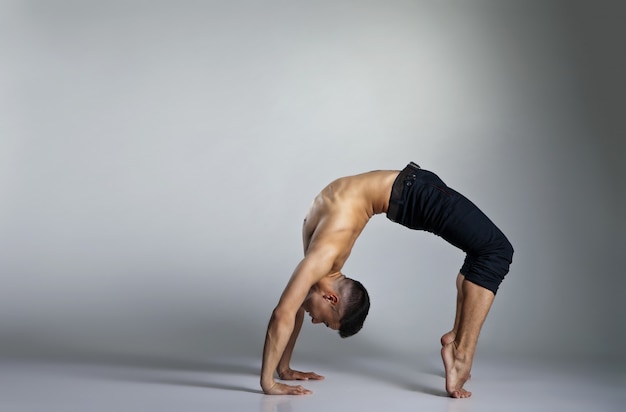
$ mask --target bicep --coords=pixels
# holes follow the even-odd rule
[[[311,287],[325,276],[329,274],[332,268],[336,254],[329,250],[319,250],[307,254],[307,255],[297,266],[282,294],[276,309],[280,311],[284,311],[295,314],[304,301]]]

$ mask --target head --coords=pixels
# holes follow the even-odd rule
[[[361,329],[369,311],[370,306],[370,302],[368,293],[364,286],[358,281],[346,277],[341,287],[342,305],[342,314],[340,322],[339,333],[342,338],[346,338],[355,334]]]
[[[311,317],[313,323],[322,323],[331,328],[339,331],[340,336],[344,338],[354,335],[361,329],[369,310],[370,304],[368,292],[361,283],[339,274],[341,276],[327,278],[313,286],[307,298],[304,303],[304,307]]]

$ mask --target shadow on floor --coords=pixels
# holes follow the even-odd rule
[[[126,377],[124,380],[129,381],[134,381],[144,383],[149,383],[167,385],[187,387],[192,387],[206,389],[212,389],[232,391],[245,392],[257,394],[264,394],[260,389],[254,389],[242,386],[219,383],[204,381],[200,379],[196,380],[176,378],[146,376],[137,376],[135,379]]]
[[[79,367],[68,370],[72,375],[78,373],[92,377],[110,380],[148,383],[244,392],[262,394],[256,383],[259,376],[261,360],[259,356],[226,357],[218,359],[200,360],[177,358],[170,356],[157,356],[109,354],[70,360]],[[445,390],[442,370],[436,368],[429,363],[413,359],[408,361],[383,357],[373,358],[343,356],[337,359],[330,358],[311,358],[306,356],[291,364],[297,369],[299,364],[319,365],[319,369],[367,378],[378,382],[382,385],[394,387],[439,397],[447,397]],[[249,387],[227,382],[216,382],[210,380],[212,374],[233,375],[240,375],[242,382],[248,382],[253,376],[255,383]],[[434,375],[441,380],[440,386],[432,385]],[[68,360],[58,359],[59,363],[67,364]]]
[[[374,360],[355,357],[339,360],[329,359],[324,359],[312,360],[306,363],[318,363],[322,368],[367,378],[373,380],[377,381],[384,385],[389,385],[410,391],[448,398],[448,394],[444,390],[444,383],[445,375],[442,364],[441,370],[433,367],[426,362],[421,362],[413,360],[408,361],[403,361],[396,359],[386,358],[382,358]],[[427,377],[435,376],[441,379],[441,387],[432,387],[425,383],[433,380]]]

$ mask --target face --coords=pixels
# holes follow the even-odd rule
[[[334,310],[335,306],[333,297],[320,292],[312,291],[303,304],[304,310],[308,313],[311,318],[312,323],[317,324],[322,324],[334,330],[338,330],[340,326],[339,317],[338,313]]]

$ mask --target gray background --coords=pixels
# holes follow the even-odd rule
[[[6,356],[87,356],[118,355],[198,358],[236,354],[260,356],[268,317],[301,254],[300,223],[314,195],[333,178],[375,169],[399,169],[412,160],[435,172],[481,207],[509,237],[517,250],[511,272],[503,284],[481,338],[480,350],[527,356],[581,355],[623,358],[625,344],[623,255],[625,248],[624,92],[623,13],[613,2],[523,1],[231,1],[17,1],[0,1],[0,353]],[[370,291],[373,309],[362,333],[345,341],[323,327],[305,325],[297,352],[321,357],[330,351],[341,354],[402,353],[437,350],[439,335],[452,327],[455,277],[464,255],[431,234],[410,231],[377,215],[361,236],[343,272],[362,281]]]

